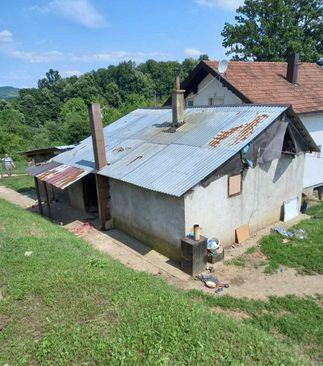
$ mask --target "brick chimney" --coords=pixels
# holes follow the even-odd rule
[[[177,74],[176,79],[175,88],[172,93],[172,113],[173,119],[172,123],[173,127],[177,128],[178,127],[184,123],[184,115],[185,103],[184,96],[185,90],[181,90],[180,87],[180,78]]]
[[[298,82],[298,78],[299,58],[299,54],[293,53],[288,55],[288,59],[287,70],[286,78],[289,82],[293,84],[297,84]]]
[[[89,111],[90,127],[91,127],[92,137],[93,148],[95,164],[95,169],[99,170],[106,166],[107,164],[105,149],[105,146],[103,130],[102,116],[100,106],[100,104],[95,104],[93,103],[88,106]]]

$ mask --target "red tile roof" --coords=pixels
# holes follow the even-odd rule
[[[298,113],[303,113],[323,111],[323,68],[314,63],[302,63],[299,67],[298,85],[294,85],[286,80],[287,63],[279,62],[252,62],[230,61],[227,71],[224,77],[232,86],[240,92],[253,103],[292,104],[294,110]],[[218,61],[204,61],[213,71],[217,72]]]

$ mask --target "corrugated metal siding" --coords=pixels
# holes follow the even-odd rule
[[[185,111],[185,124],[174,133],[168,131],[172,116],[172,109],[140,109],[133,112],[104,128],[108,165],[98,173],[107,176],[145,188],[176,196],[181,196],[218,168],[251,141],[273,122],[288,108],[284,106],[264,106],[242,105],[240,106],[221,106],[209,108],[190,108]],[[94,163],[91,136],[75,148],[54,158],[57,162],[81,168],[89,172],[94,170]]]

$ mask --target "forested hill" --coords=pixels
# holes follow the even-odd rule
[[[9,86],[0,86],[0,99],[5,99],[5,100],[14,98],[18,97],[19,93],[19,90],[20,89]]]
[[[13,100],[0,100],[0,157],[5,153],[9,153],[15,158],[19,158],[19,152],[27,149],[57,145],[77,143],[90,134],[87,106],[89,102],[99,102],[102,107],[105,126],[110,123],[137,108],[148,106],[157,106],[162,104],[168,96],[174,84],[176,71],[180,70],[181,75],[184,79],[200,60],[186,59],[181,63],[173,61],[161,62],[150,60],[138,65],[130,61],[110,66],[86,73],[78,77],[74,76],[66,78],[62,78],[58,71],[50,69],[44,78],[38,81],[38,88],[19,89],[19,96]],[[206,59],[207,55],[203,55],[199,59]]]

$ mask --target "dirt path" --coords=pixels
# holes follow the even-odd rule
[[[0,186],[0,198],[2,198],[23,208],[28,208],[36,204],[35,200],[27,196],[21,194],[9,188],[2,186]]]
[[[109,255],[132,269],[148,272],[153,275],[160,276],[170,283],[183,289],[197,289],[214,294],[214,290],[206,288],[202,282],[194,279],[181,271],[177,264],[171,261],[166,257],[144,245],[136,240],[117,230],[102,232],[98,230],[93,226],[88,224],[86,217],[83,217],[79,220],[75,218],[83,216],[76,211],[68,207],[55,203],[53,207],[54,218],[58,221],[62,221],[63,225],[72,232],[88,241],[93,247]],[[256,299],[265,299],[269,296],[281,296],[289,294],[300,296],[323,294],[323,275],[308,276],[298,275],[295,270],[286,268],[284,272],[279,272],[272,275],[263,274],[263,267],[255,268],[251,267],[243,268],[221,263],[215,265],[215,275],[222,281],[230,284],[229,289],[224,289],[223,294],[239,297],[246,297]],[[0,186],[0,197],[25,208],[29,208],[34,205],[35,201],[8,188]],[[255,245],[261,236],[269,232],[270,226],[240,246],[227,250],[225,258],[230,259],[242,254],[248,248]],[[296,223],[292,220],[286,227]],[[38,211],[34,207],[31,211]],[[62,211],[65,219],[62,219]]]

